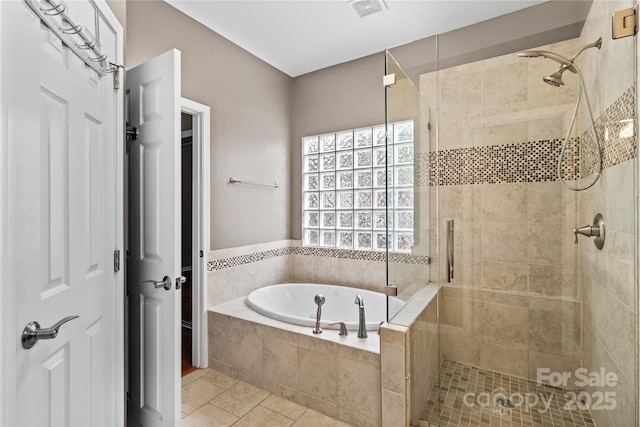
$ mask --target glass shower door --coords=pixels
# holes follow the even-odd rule
[[[390,53],[386,52],[386,99],[387,153],[386,185],[387,273],[387,285],[397,288],[397,296],[388,296],[388,321],[397,326],[405,333],[404,345],[405,355],[409,354],[409,360],[405,360],[404,375],[411,378],[398,389],[386,383],[383,374],[383,396],[387,390],[403,396],[408,409],[405,413],[407,424],[418,425],[421,418],[426,419],[426,411],[437,411],[437,398],[428,406],[430,394],[439,378],[438,301],[436,285],[427,286],[431,280],[430,265],[430,211],[429,158],[434,132],[431,127],[430,106]]]

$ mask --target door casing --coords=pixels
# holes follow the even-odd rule
[[[193,124],[193,169],[194,173],[193,186],[193,213],[192,222],[194,226],[192,238],[193,272],[193,303],[192,356],[193,366],[199,368],[208,368],[207,327],[207,316],[206,259],[209,250],[210,204],[210,107],[182,97],[181,102],[181,112],[192,116]]]

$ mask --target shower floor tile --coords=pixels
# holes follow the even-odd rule
[[[474,427],[479,426],[522,427],[595,427],[589,411],[575,407],[571,411],[572,395],[566,390],[544,385],[539,385],[534,381],[471,366],[444,359],[440,369],[440,383],[435,385],[431,391],[429,400],[422,412],[421,419],[429,420],[431,427]]]

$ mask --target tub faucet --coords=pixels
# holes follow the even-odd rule
[[[355,299],[354,303],[358,305],[359,309],[359,315],[358,338],[366,338],[368,337],[366,329],[365,313],[364,309],[364,305],[362,296],[358,294]]]

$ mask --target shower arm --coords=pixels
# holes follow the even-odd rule
[[[600,50],[602,43],[602,38],[599,38],[599,39],[592,43],[585,45],[582,47],[570,58],[570,62],[573,63],[576,58],[584,51],[591,48],[596,47]]]

